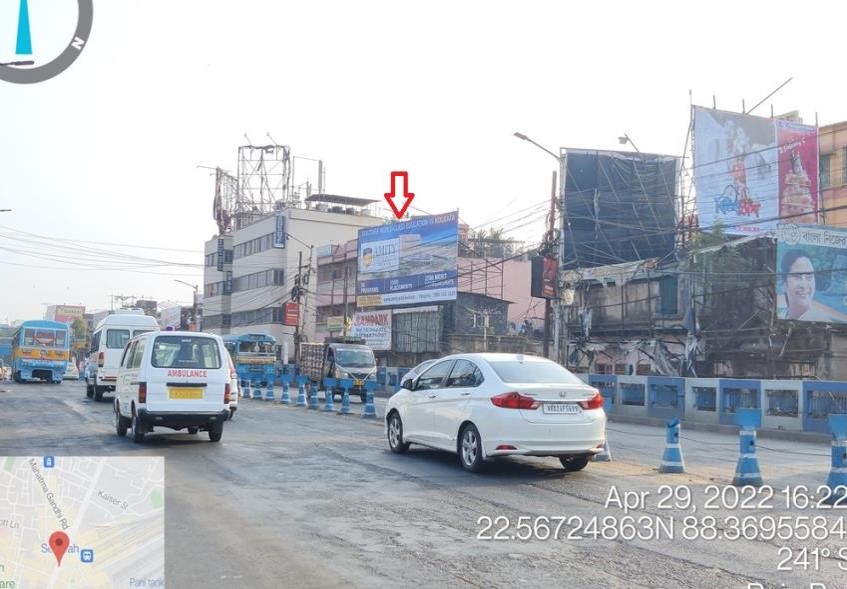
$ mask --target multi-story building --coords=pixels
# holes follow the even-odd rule
[[[824,212],[822,224],[838,227],[847,227],[847,121],[819,127],[819,145],[820,153],[819,166],[820,188]]]
[[[341,196],[314,195],[307,199],[307,208],[285,208],[268,215],[236,215],[236,227],[231,233],[215,236],[205,243],[203,331],[221,334],[266,333],[276,337],[280,355],[293,360],[295,331],[309,340],[315,340],[315,295],[318,246],[332,243],[344,243],[356,237],[359,229],[383,224],[383,219],[371,215],[366,207],[376,201]],[[296,327],[283,325],[283,305],[297,296],[293,291],[298,275],[300,282],[300,324]]]

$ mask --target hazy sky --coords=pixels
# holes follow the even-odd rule
[[[528,240],[540,238],[543,206],[519,212],[548,198],[554,158],[511,135],[519,130],[555,152],[561,146],[618,150],[617,136],[628,133],[641,151],[682,155],[689,118],[689,89],[695,103],[740,111],[743,98],[749,108],[791,76],[795,79],[755,114],[800,110],[805,122],[827,124],[847,119],[844,76],[840,74],[844,44],[838,28],[847,15],[844,3],[733,2],[659,2],[325,1],[94,0],[94,25],[88,45],[73,67],[49,82],[25,86],[0,82],[0,154],[0,207],[14,210],[0,215],[0,320],[41,317],[45,303],[85,304],[89,309],[109,308],[112,293],[190,302],[192,289],[173,280],[202,283],[202,244],[217,231],[211,213],[214,178],[198,164],[236,170],[238,148],[248,135],[255,144],[266,143],[268,133],[298,155],[325,160],[328,192],[381,199],[391,170],[408,170],[416,207],[435,214],[458,208],[462,219],[474,226],[513,213],[508,220],[540,221],[509,234]],[[74,0],[29,0],[34,58],[53,59],[73,32],[76,10]],[[13,60],[19,0],[0,0],[0,62]]]

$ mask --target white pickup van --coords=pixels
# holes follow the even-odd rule
[[[154,427],[166,427],[174,430],[187,429],[192,435],[201,430],[207,431],[212,442],[221,440],[224,422],[230,416],[231,383],[227,352],[220,336],[201,332],[160,331],[141,335],[130,340],[120,362],[114,406],[116,434],[124,438],[129,428],[134,442],[142,442],[146,433],[152,432]]]
[[[86,394],[88,398],[94,397],[95,401],[101,401],[104,393],[115,390],[118,369],[125,346],[130,339],[140,334],[159,330],[159,326],[155,318],[144,314],[142,309],[121,309],[101,320],[95,328],[91,341],[89,375],[86,381]]]

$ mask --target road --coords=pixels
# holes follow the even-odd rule
[[[687,473],[676,475],[658,473],[665,437],[659,428],[610,422],[609,439],[613,462],[593,463],[580,473],[565,473],[554,458],[516,458],[495,462],[483,474],[467,474],[452,455],[414,447],[404,456],[389,453],[380,421],[310,411],[263,401],[242,399],[235,419],[227,423],[221,443],[211,444],[205,434],[168,433],[150,435],[142,446],[114,435],[110,397],[99,403],[86,398],[82,383],[68,382],[58,385],[0,383],[0,455],[160,455],[166,457],[166,579],[170,587],[518,587],[748,587],[749,582],[768,587],[810,587],[813,581],[828,587],[847,587],[847,547],[842,561],[834,557],[847,545],[847,536],[837,528],[847,511],[786,509],[778,492],[772,501],[760,492],[755,498],[758,509],[727,509],[737,488],[729,486],[739,451],[735,436],[684,431],[682,443]],[[830,462],[827,445],[763,440],[759,456],[765,483],[777,488],[805,485],[813,490],[825,481]],[[729,537],[735,518],[751,517],[763,528],[767,519],[787,518],[784,538],[710,539],[710,530]],[[830,555],[810,564],[794,560],[777,567],[787,554],[800,555],[802,549],[826,548]],[[614,491],[646,493],[644,502],[626,513],[614,501]],[[798,517],[824,517],[819,540],[805,539]],[[675,524],[673,535],[646,538],[658,519]],[[542,525],[527,531],[520,523],[560,525],[558,539],[547,538]],[[590,521],[607,518],[607,539],[593,537]],[[627,536],[626,515],[640,521],[641,539]],[[508,519],[503,540],[486,540]],[[693,517],[689,540],[683,537],[684,517]],[[722,496],[709,511],[704,503],[710,493]],[[678,499],[669,500],[662,484],[677,490]],[[683,499],[688,491],[695,499],[690,506]],[[380,414],[386,400],[377,400]],[[510,538],[529,534],[529,540]]]

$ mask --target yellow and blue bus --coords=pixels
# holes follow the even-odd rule
[[[12,367],[13,377],[16,382],[23,382],[37,379],[58,384],[62,382],[69,358],[69,326],[63,323],[43,320],[30,320],[22,323],[13,336],[12,343]]]
[[[248,382],[254,385],[267,386],[275,381],[276,373],[275,361],[276,357],[276,341],[273,336],[266,334],[243,334],[241,335],[228,335],[222,336],[225,346],[232,358],[241,385],[245,387]]]

